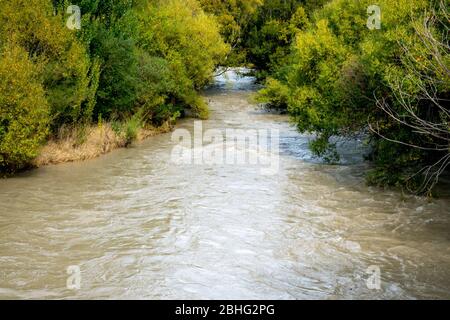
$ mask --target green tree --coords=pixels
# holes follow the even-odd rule
[[[331,136],[351,137],[366,131],[372,143],[375,168],[369,175],[369,182],[384,185],[407,185],[411,187],[422,183],[425,177],[422,168],[435,168],[437,173],[442,172],[448,143],[448,120],[446,107],[436,108],[436,103],[448,99],[449,85],[444,71],[448,69],[448,45],[445,39],[445,23],[441,22],[429,27],[426,31],[418,32],[418,28],[436,5],[436,1],[417,0],[392,2],[385,0],[378,1],[382,14],[381,30],[368,30],[367,25],[367,9],[372,3],[368,1],[334,0],[310,15],[312,21],[306,28],[297,30],[288,55],[283,59],[275,58],[282,63],[275,67],[266,83],[266,88],[260,91],[258,99],[277,107],[287,109],[300,132],[315,132],[318,138],[311,143],[312,150],[318,155],[333,161],[337,160],[337,155],[330,141]],[[409,122],[414,114],[416,121],[436,126],[444,131],[441,136],[432,131],[421,132]],[[448,15],[440,14],[445,16],[439,21],[448,21]],[[266,52],[262,56],[270,62]],[[430,44],[442,43],[438,47]],[[372,133],[367,129],[372,126]]]
[[[220,36],[218,24],[214,18],[205,14],[196,0],[183,1],[179,0],[171,0],[167,1],[150,1],[139,9],[139,46],[149,55],[165,59],[171,75],[172,90],[170,98],[172,104],[178,103],[183,104],[193,109],[194,113],[201,117],[207,117],[207,108],[204,102],[197,93],[197,90],[208,84],[212,79],[213,72],[217,66],[224,58],[228,52],[229,48]]]
[[[253,16],[258,8],[263,4],[264,0],[198,0],[206,12],[214,15],[217,19],[220,25],[220,31],[226,43],[230,45],[232,49],[226,59],[226,60],[221,63],[225,66],[234,66],[239,65],[245,62],[246,58],[245,36]]]
[[[83,105],[92,105],[91,83],[90,61],[84,47],[77,39],[75,34],[65,26],[65,17],[61,15],[55,15],[51,2],[47,0],[1,0],[0,22],[0,43],[13,43],[22,47],[28,54],[31,60],[39,69],[39,75],[45,89],[47,98],[51,107],[51,116],[55,124],[78,121],[84,117],[89,119],[90,115],[83,112]]]
[[[39,73],[36,67],[30,60],[26,51],[19,46],[12,44],[3,47],[0,58],[0,169],[5,170],[15,170],[23,168],[31,160],[36,156],[42,143],[46,137],[48,132],[49,114],[49,106],[45,96],[45,92],[43,87],[39,78]]]

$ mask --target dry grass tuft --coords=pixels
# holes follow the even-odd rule
[[[48,142],[42,149],[39,156],[32,163],[35,167],[40,167],[52,164],[90,160],[112,151],[118,148],[122,148],[127,146],[128,142],[125,136],[117,134],[112,128],[110,124],[104,124],[101,126],[92,126],[82,129],[78,128],[66,129],[61,129],[58,137]],[[168,132],[172,129],[168,123],[158,128],[151,127],[139,129],[136,141],[141,141],[149,137]]]

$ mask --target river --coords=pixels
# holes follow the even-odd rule
[[[358,146],[343,148],[343,164],[338,166],[324,164],[313,158],[308,150],[308,136],[298,134],[286,117],[260,110],[247,101],[254,89],[252,79],[229,73],[228,80],[221,76],[205,94],[211,108],[211,119],[202,123],[203,129],[261,129],[279,132],[279,154],[276,174],[263,174],[259,166],[219,164],[183,165],[172,162],[174,148],[177,144],[170,133],[153,137],[129,149],[122,149],[92,161],[47,167],[23,173],[12,178],[0,181],[0,299],[339,299],[450,299],[450,201],[443,199],[431,200],[366,186],[363,175],[368,165],[362,161],[362,151]],[[187,119],[180,122],[177,128],[193,133],[195,120]]]

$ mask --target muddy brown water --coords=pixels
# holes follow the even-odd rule
[[[450,201],[445,199],[429,200],[365,186],[364,175],[367,165],[361,159],[361,150],[353,147],[344,148],[344,166],[329,166],[314,160],[307,149],[309,137],[298,134],[285,117],[258,110],[247,101],[253,87],[250,78],[237,79],[232,73],[229,82],[218,78],[216,86],[205,93],[212,109],[211,120],[202,123],[204,128],[267,129],[280,131],[280,151],[278,172],[273,175],[263,175],[257,166],[217,164],[207,165],[181,165],[173,163],[171,156],[175,144],[170,133],[154,137],[130,149],[119,150],[94,161],[46,167],[0,181],[0,298],[51,299],[69,298],[80,299],[283,299],[450,299]],[[79,289],[67,287],[69,266],[78,266],[81,275]],[[380,269],[381,286],[377,289],[367,284],[376,275],[368,273],[370,266]],[[183,120],[178,127],[193,132],[194,120]]]

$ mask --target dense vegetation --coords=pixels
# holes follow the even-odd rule
[[[380,185],[401,185],[418,192],[428,192],[433,188],[450,163],[450,110],[448,102],[450,86],[448,30],[449,26],[449,16],[444,2],[423,0],[377,1],[382,13],[380,28],[368,28],[369,8],[373,1],[333,0],[327,2],[323,7],[308,13],[306,18],[301,9],[296,9],[299,13],[290,26],[295,29],[287,56],[283,45],[279,59],[276,50],[270,49],[275,55],[261,55],[269,59],[258,64],[270,75],[266,80],[266,86],[259,94],[259,100],[288,112],[300,131],[317,133],[317,139],[311,143],[311,150],[330,161],[337,161],[339,157],[331,141],[332,136],[349,137],[366,133],[373,150],[371,157],[375,166],[368,176],[369,183]]]
[[[376,11],[369,0],[75,0],[0,0],[0,169],[16,170],[26,166],[37,154],[41,145],[64,126],[82,126],[104,121],[124,123],[123,128],[129,132],[134,125],[159,125],[189,112],[201,118],[208,117],[208,109],[197,91],[209,83],[217,66],[251,65],[265,86],[258,94],[259,101],[289,113],[299,131],[316,133],[317,137],[311,144],[311,149],[318,155],[332,162],[339,160],[332,137],[350,138],[365,134],[373,150],[371,157],[374,167],[367,177],[370,183],[381,185],[401,185],[419,193],[431,190],[450,163],[449,144],[450,140],[448,10],[444,0],[379,0],[376,5],[381,9],[380,25],[370,28]],[[69,5],[79,5],[82,15],[81,28],[75,31],[67,27]]]
[[[197,0],[135,0],[72,0],[0,0],[0,118],[0,169],[5,170],[15,170],[25,167],[38,153],[40,148],[47,138],[58,133],[61,127],[80,127],[102,121],[124,122],[159,125],[168,120],[177,118],[187,110],[199,117],[207,117],[207,108],[197,91],[211,80],[215,67],[228,55],[229,47],[221,38],[218,24],[215,18],[204,13]],[[76,29],[74,11],[70,5],[77,5],[81,10],[81,25]],[[125,125],[124,130],[131,129]]]

